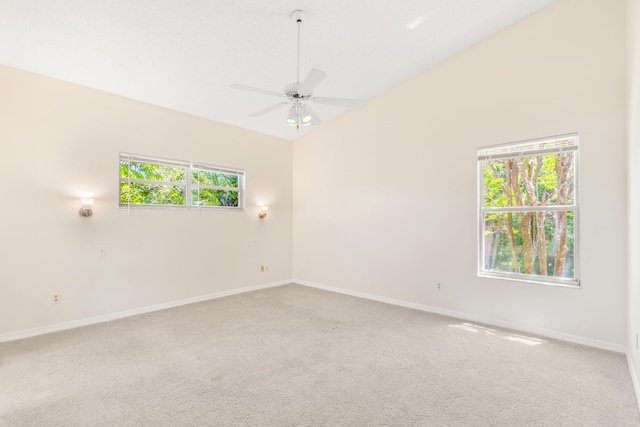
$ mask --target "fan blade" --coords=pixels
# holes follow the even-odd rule
[[[273,91],[247,86],[242,85],[238,84],[233,84],[229,87],[236,89],[239,89],[249,91],[280,97],[286,96],[285,94]]]
[[[308,113],[311,115],[312,119],[310,123],[315,126],[322,124],[322,122],[314,110],[313,111],[309,105],[305,105],[305,107]]]
[[[287,104],[289,103],[287,102],[282,102],[264,109],[257,111],[248,115],[251,117],[256,117],[264,114],[278,109]]]
[[[366,106],[366,101],[362,100],[350,99],[337,98],[319,97],[315,97],[311,100],[318,104],[337,106],[349,107],[356,108],[362,108]]]
[[[320,82],[326,77],[326,73],[316,69],[311,69],[304,81],[300,84],[298,88],[298,92],[303,95],[307,95],[311,93]]]

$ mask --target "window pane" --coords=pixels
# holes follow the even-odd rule
[[[120,182],[120,204],[151,205],[185,205],[185,191],[184,187],[176,186],[154,185],[139,183],[134,183]]]
[[[483,198],[485,207],[541,206],[562,205],[571,205],[575,204],[574,193],[574,152],[563,153],[495,160],[482,161],[484,183],[483,184]]]
[[[237,188],[238,186],[238,176],[231,174],[227,174],[205,170],[193,169],[191,175],[191,183],[199,185],[222,186]]]
[[[120,177],[123,178],[139,179],[159,181],[181,182],[185,182],[185,169],[181,167],[170,166],[152,163],[136,162],[125,160],[120,160]]]
[[[484,213],[484,249],[483,270],[488,271],[517,273],[567,278],[574,279],[574,211],[547,211],[545,212]]]
[[[234,191],[230,191],[207,189],[192,189],[192,200],[194,206],[227,206],[238,207],[238,192]]]

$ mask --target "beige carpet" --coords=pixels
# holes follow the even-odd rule
[[[33,338],[0,344],[0,426],[474,426],[640,426],[640,419],[625,358],[620,354],[535,337],[440,316],[295,285],[287,285]]]

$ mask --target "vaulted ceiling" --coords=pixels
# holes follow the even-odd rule
[[[300,9],[307,15],[300,28],[300,80],[314,67],[328,74],[313,92],[317,96],[371,100],[380,94],[545,7],[556,0],[377,0],[373,1],[337,0],[63,0],[1,0],[0,10],[0,64],[45,75],[205,118],[291,140],[314,130],[315,126],[302,127],[299,132],[285,124],[287,112],[285,107],[253,118],[249,114],[283,101],[273,96],[230,88],[235,83],[281,92],[286,84],[296,82],[297,66],[298,26],[291,18],[292,11]],[[347,112],[349,108],[315,104],[312,109],[326,123]]]

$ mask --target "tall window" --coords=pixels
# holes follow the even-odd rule
[[[120,153],[120,206],[163,206],[244,209],[244,171],[236,170],[208,165],[147,157]]]
[[[577,246],[578,216],[576,182],[579,138],[577,134],[562,136],[482,148],[478,149],[479,190],[479,275],[540,283],[579,286]]]

